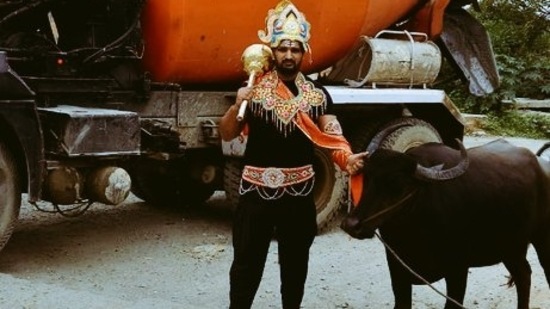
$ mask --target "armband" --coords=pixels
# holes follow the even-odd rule
[[[343,135],[343,131],[341,126],[335,115],[332,115],[326,114],[319,117],[319,126],[322,132],[327,134],[334,135]]]

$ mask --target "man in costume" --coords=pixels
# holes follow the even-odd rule
[[[315,145],[331,149],[334,161],[344,170],[353,175],[362,167],[366,153],[353,154],[337,120],[331,115],[332,101],[328,93],[324,88],[301,73],[300,68],[304,54],[309,52],[310,26],[305,17],[289,0],[283,0],[273,9],[269,11],[266,20],[266,31],[259,31],[259,38],[271,47],[273,54],[273,69],[258,77],[253,87],[243,87],[238,90],[235,104],[229,108],[220,123],[220,132],[223,140],[228,141],[238,136],[246,126],[248,137],[243,160],[244,166],[241,182],[239,204],[235,212],[233,231],[234,258],[230,271],[230,308],[250,308],[261,280],[271,239],[276,234],[278,246],[283,309],[298,309],[302,301],[307,274],[310,247],[317,233],[316,208],[313,197],[314,177],[313,163]],[[236,120],[239,107],[245,99],[249,103],[243,121]]]

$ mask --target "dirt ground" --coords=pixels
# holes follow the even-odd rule
[[[65,309],[110,309],[191,308],[212,309],[227,308],[228,272],[232,255],[230,228],[232,215],[224,207],[224,195],[220,191],[204,207],[192,210],[171,211],[152,208],[133,196],[119,207],[96,206],[80,216],[72,218],[40,212],[27,204],[23,206],[18,227],[7,245],[0,254],[0,309]],[[338,228],[339,217],[330,230],[318,236],[312,246],[310,268],[303,308],[319,309],[346,308],[366,308],[381,309],[393,307],[393,300],[383,246],[378,239],[366,240],[352,239]],[[465,303],[465,308],[515,308],[515,289],[506,287],[507,273],[502,265],[471,269]],[[254,308],[280,308],[278,267],[276,243],[272,243],[263,280],[256,297]],[[534,252],[530,249],[529,260],[533,270],[531,308],[550,308],[550,291]],[[414,308],[443,308],[444,282],[437,282],[433,287],[419,286],[414,288]],[[544,141],[509,139],[514,143],[536,151]],[[466,146],[474,146],[494,138],[465,138]]]

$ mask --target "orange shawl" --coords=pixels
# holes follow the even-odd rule
[[[352,152],[349,144],[343,136],[332,135],[322,132],[309,116],[307,113],[299,112],[295,118],[294,121],[298,128],[315,144],[321,147],[333,150],[333,158],[342,170],[346,170],[346,165],[347,159]],[[349,184],[351,189],[351,196],[353,204],[357,206],[362,193],[363,183],[363,174],[361,173],[350,176],[350,180]]]

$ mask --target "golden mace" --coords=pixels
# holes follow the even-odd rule
[[[244,71],[248,74],[249,78],[247,84],[250,88],[253,84],[254,80],[257,75],[264,72],[264,70],[268,70],[270,65],[270,61],[273,57],[271,49],[267,46],[263,44],[252,44],[245,49],[242,55],[242,60],[244,67]],[[237,120],[241,122],[244,116],[248,102],[247,100],[243,100],[239,108],[237,116]]]

